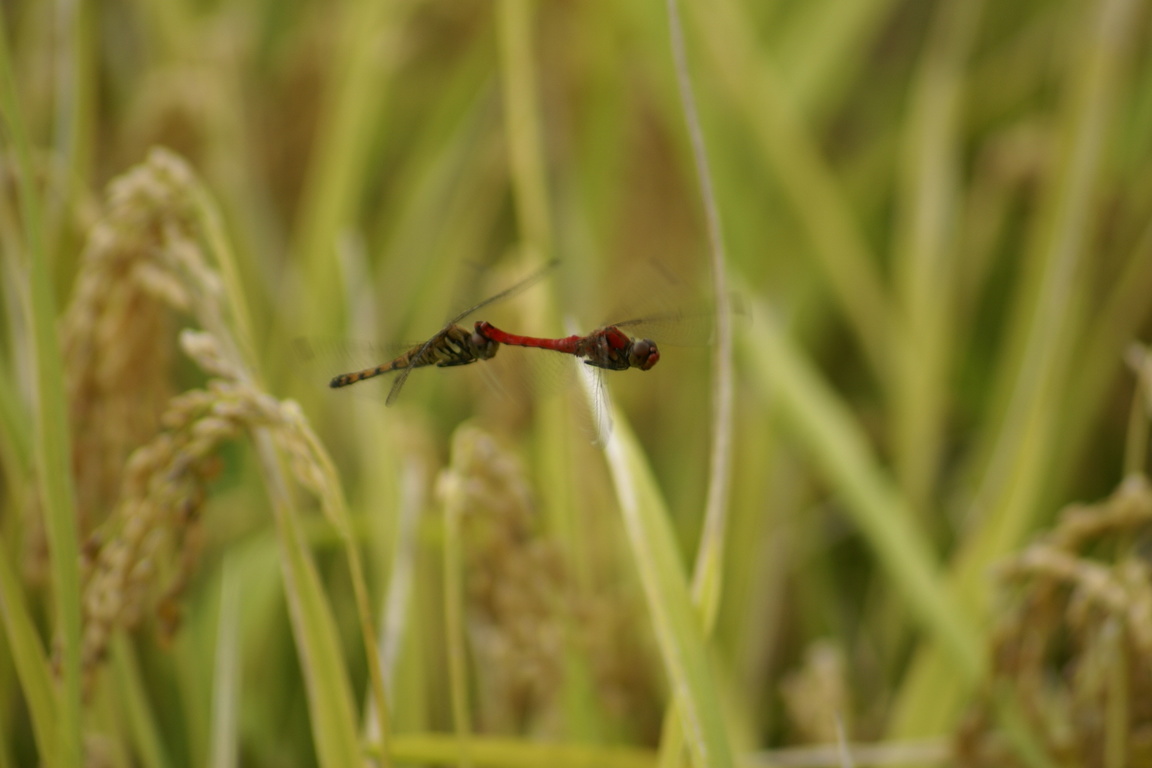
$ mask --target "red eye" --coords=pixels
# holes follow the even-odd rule
[[[634,367],[638,367],[642,370],[648,370],[655,365],[660,360],[660,356],[657,346],[653,341],[646,339],[640,339],[633,342],[631,353],[631,362]]]

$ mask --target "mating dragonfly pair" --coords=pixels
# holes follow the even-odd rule
[[[585,336],[574,335],[562,338],[539,338],[508,333],[485,321],[477,321],[471,331],[457,324],[463,319],[494,303],[518,294],[542,279],[557,263],[551,262],[511,287],[470,307],[448,321],[444,327],[429,339],[390,361],[377,366],[335,376],[330,383],[331,388],[339,388],[388,373],[400,372],[385,401],[389,406],[394,402],[412,370],[424,366],[450,367],[464,365],[493,358],[501,344],[550,350],[582,358],[585,364],[608,370],[625,370],[629,368],[650,369],[660,360],[660,354],[653,340],[632,338],[622,329],[639,324],[640,320],[621,322],[602,327]]]

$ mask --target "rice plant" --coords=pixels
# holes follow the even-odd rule
[[[868,2],[285,2],[84,4],[14,0],[0,9],[0,551],[0,765],[403,765],[542,766],[805,765],[1122,766],[1152,763],[1147,659],[1152,658],[1152,580],[1145,552],[1152,510],[1146,455],[1152,400],[1152,12],[1139,0]],[[659,354],[649,370],[599,370],[561,353],[504,344],[468,359],[474,320],[529,337],[560,338],[647,316]],[[419,346],[451,317],[555,260],[559,266],[531,286],[462,320],[443,350]],[[394,403],[386,403],[395,371],[333,390],[334,375],[385,364],[408,350],[416,363]]]

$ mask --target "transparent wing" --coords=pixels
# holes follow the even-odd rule
[[[685,308],[663,310],[644,316],[607,324],[616,326],[632,337],[653,339],[657,344],[666,344],[674,346],[706,346],[714,342],[716,319],[716,308],[708,303],[698,303]],[[749,322],[750,316],[746,304],[734,295],[725,309],[735,324]]]

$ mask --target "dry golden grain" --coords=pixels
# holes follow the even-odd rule
[[[794,725],[799,741],[820,744],[833,744],[839,740],[839,723],[847,733],[851,733],[850,722],[852,711],[844,655],[840,647],[828,641],[818,641],[807,649],[803,667],[785,678],[781,685],[781,691],[790,721]]]
[[[458,428],[452,443],[451,463],[438,480],[441,495],[461,518],[461,537],[465,544],[466,617],[468,638],[475,657],[480,728],[497,732],[516,732],[530,727],[535,731],[555,713],[563,662],[561,605],[565,586],[558,550],[536,533],[535,508],[522,468],[491,436],[474,426]]]
[[[74,446],[74,466],[81,533],[86,533],[107,516],[118,494],[122,468],[129,453],[156,432],[162,412],[174,389],[171,379],[176,317],[190,305],[189,290],[173,267],[172,249],[196,243],[194,214],[189,192],[191,175],[186,166],[166,152],[152,152],[146,161],[109,183],[104,216],[93,227],[80,260],[75,287],[62,322],[62,342]]]
[[[654,657],[635,604],[625,604],[616,593],[579,597],[569,579],[562,547],[540,531],[534,495],[519,461],[488,433],[467,424],[454,434],[450,465],[438,479],[438,491],[450,514],[459,514],[464,544],[467,636],[474,656],[479,727],[501,733],[528,731],[541,735],[561,720],[559,690],[572,651],[583,657],[600,701],[641,740],[653,740],[661,717],[656,683],[647,660]]]
[[[166,430],[133,454],[127,466],[122,498],[97,550],[96,561],[85,591],[85,663],[89,674],[105,654],[108,637],[116,626],[133,627],[159,606],[166,626],[174,626],[175,605],[196,565],[200,539],[198,511],[206,496],[206,488],[218,468],[215,453],[223,443],[240,437],[245,430],[268,424],[257,409],[234,406],[251,399],[252,391],[244,385],[215,383],[212,392],[192,392],[174,398],[163,418]],[[237,418],[224,419],[213,411],[222,401],[230,404]]]
[[[174,396],[159,420],[164,429],[153,440],[135,451],[126,464],[120,501],[112,518],[86,549],[90,564],[84,599],[84,660],[89,682],[106,652],[108,640],[117,627],[133,628],[149,615],[158,616],[162,638],[176,632],[181,614],[180,600],[195,571],[202,544],[199,511],[207,496],[209,484],[219,471],[218,451],[224,443],[243,438],[254,429],[268,429],[289,454],[303,484],[323,499],[333,500],[339,492],[319,443],[295,403],[282,403],[244,381],[214,378],[203,388]],[[186,352],[205,368],[217,371],[238,371],[240,366],[228,359],[217,339],[207,333],[186,331],[180,337]]]
[[[1152,759],[1152,617],[1152,568],[1143,550],[1152,531],[1152,490],[1144,477],[1126,479],[1112,496],[1095,505],[1072,505],[1061,516],[1058,526],[1001,567],[1002,607],[993,641],[991,693],[974,708],[957,739],[957,757],[964,766],[1014,766],[1022,764],[998,733],[996,712],[1005,691],[1011,691],[1014,705],[1048,756],[1058,764],[1099,765],[1107,749],[1106,740],[1122,732],[1124,765],[1145,765]],[[1118,728],[1108,718],[1124,717]]]
[[[213,217],[207,197],[187,164],[167,150],[152,150],[146,161],[109,185],[107,218],[93,230],[65,329],[69,367],[76,369],[69,388],[75,430],[84,437],[75,447],[82,495],[95,520],[115,500],[115,509],[84,546],[84,664],[89,686],[115,628],[135,626],[150,615],[157,615],[163,635],[170,635],[179,624],[181,598],[196,569],[203,540],[199,513],[220,466],[220,446],[262,429],[289,457],[298,479],[320,499],[322,510],[345,533],[349,527],[335,469],[298,407],[259,391],[251,365],[238,351],[251,346],[232,325],[243,309],[228,305],[223,283],[202,246],[201,230]],[[185,330],[177,337],[184,352],[211,378],[204,388],[172,396],[168,375],[178,314],[202,331]],[[257,451],[267,482],[285,482],[273,455]],[[360,617],[368,646],[374,647],[370,616],[362,609]],[[129,415],[138,421],[109,421],[109,417]]]

